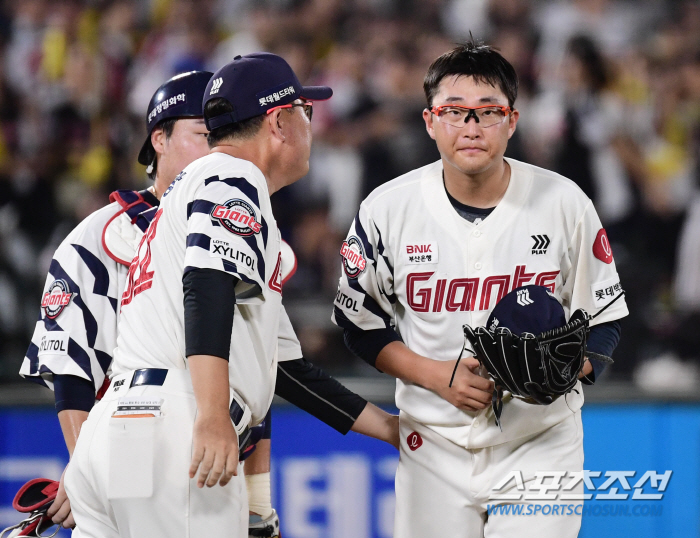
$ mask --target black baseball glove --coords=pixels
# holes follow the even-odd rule
[[[472,348],[476,357],[487,370],[494,381],[498,391],[508,390],[512,395],[534,403],[545,405],[551,404],[556,398],[567,393],[575,386],[585,361],[586,342],[589,331],[589,315],[583,310],[577,310],[566,325],[535,335],[530,333],[514,334],[507,327],[496,327],[493,331],[483,327],[474,328],[464,325],[464,333]]]

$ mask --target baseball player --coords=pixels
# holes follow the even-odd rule
[[[491,495],[510,471],[520,471],[526,484],[533,484],[537,471],[582,471],[583,461],[581,410],[583,395],[580,380],[572,391],[548,405],[536,405],[504,395],[500,428],[496,423],[492,403],[494,383],[481,374],[477,358],[465,356],[458,362],[464,339],[462,325],[483,326],[496,303],[510,291],[528,284],[546,287],[563,306],[567,317],[579,307],[594,315],[609,305],[592,323],[587,359],[580,375],[590,384],[600,375],[604,362],[591,358],[596,354],[610,358],[621,334],[617,320],[628,314],[624,299],[613,301],[622,293],[609,242],[592,203],[573,182],[555,173],[504,157],[507,144],[515,130],[519,115],[514,105],[517,94],[517,76],[512,66],[494,49],[470,41],[442,55],[430,67],[423,83],[428,105],[423,114],[428,135],[435,140],[442,159],[383,184],[364,200],[341,248],[342,272],[332,318],[344,330],[347,347],[380,370],[397,378],[396,401],[400,411],[401,448],[396,480],[395,538],[446,536],[490,537],[576,537],[581,515],[512,517],[487,515]],[[508,494],[517,486],[511,482],[497,493]]]
[[[64,241],[55,253],[44,291],[41,318],[38,322],[20,373],[28,379],[54,389],[58,414],[68,449],[71,456],[80,429],[102,388],[108,386],[112,354],[116,344],[118,309],[114,307],[124,286],[130,261],[145,230],[152,219],[160,197],[180,170],[192,161],[208,153],[207,130],[202,117],[202,97],[211,72],[191,72],[176,76],[162,85],[154,94],[147,110],[147,136],[139,155],[139,162],[148,166],[147,172],[154,181],[152,188],[141,192],[119,191],[112,194],[113,203],[85,219]],[[396,445],[393,419],[345,388],[305,361],[292,332],[289,338],[281,340],[280,357],[286,374],[281,377],[275,392],[343,433],[351,429],[389,441]],[[251,509],[251,529],[278,528],[277,518],[270,502],[269,457],[269,419],[264,438],[258,444],[258,448],[246,462],[246,478]],[[56,499],[49,509],[49,516],[66,528],[75,525],[62,483]],[[294,264],[292,251],[284,244],[283,279],[288,278]],[[366,419],[376,414],[385,420],[386,430],[371,430],[372,422]]]
[[[390,440],[393,434],[391,417],[325,379],[303,359],[281,303],[282,263],[279,234],[270,208],[269,195],[304,175],[309,168],[311,100],[330,98],[329,87],[302,87],[289,66],[278,56],[262,53],[238,58],[214,74],[205,93],[204,114],[209,132],[210,154],[187,166],[164,193],[163,200],[139,246],[127,276],[110,386],[85,423],[66,477],[66,486],[80,532],[86,536],[166,536],[246,535],[249,508],[238,461],[238,440],[265,417],[275,386],[278,357],[296,355],[282,371],[295,385],[319,388],[306,396],[337,429],[352,429]]]
[[[41,313],[20,371],[21,376],[54,390],[57,411],[67,448],[71,457],[81,427],[108,378],[117,336],[118,301],[125,284],[128,268],[139,239],[148,226],[153,214],[149,210],[159,205],[159,198],[179,171],[192,161],[208,152],[206,137],[208,132],[202,118],[201,100],[212,73],[194,71],[176,76],[165,83],[155,92],[149,104],[147,116],[148,136],[139,154],[139,162],[148,166],[147,172],[154,181],[152,188],[141,191],[117,191],[109,197],[112,203],[88,216],[63,241],[54,254],[44,288],[41,305]],[[56,522],[68,527],[74,524],[62,485],[49,512]]]

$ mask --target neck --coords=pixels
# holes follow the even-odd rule
[[[167,179],[164,174],[161,174],[157,168],[154,183],[150,189],[156,197],[160,200],[163,194],[167,189],[174,179],[174,177]]]
[[[229,142],[218,145],[211,149],[209,153],[222,153],[251,162],[262,172],[266,180],[269,193],[271,195],[284,186],[274,179],[276,175],[274,172],[273,160],[269,158],[269,152],[267,146],[255,137],[238,143],[233,143]]]
[[[450,195],[462,204],[478,208],[491,208],[496,206],[504,196],[510,181],[510,167],[506,161],[502,159],[497,165],[485,171],[475,174],[466,174],[443,160],[443,175],[446,188]]]

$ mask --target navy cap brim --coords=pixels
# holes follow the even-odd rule
[[[302,86],[301,98],[313,101],[322,100],[326,100],[331,98],[333,94],[332,88],[325,86]]]

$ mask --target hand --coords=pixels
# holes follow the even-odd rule
[[[591,362],[586,358],[582,369],[578,376],[578,380],[588,375],[593,372],[593,368]]]
[[[396,415],[392,415],[368,402],[363,410],[356,420],[351,429],[356,432],[387,442],[399,450],[399,417]]]
[[[218,481],[221,486],[225,486],[237,472],[238,462],[238,437],[228,414],[212,416],[200,413],[195,420],[193,431],[193,455],[189,472],[190,478],[194,478],[198,470],[197,487],[202,488],[205,484],[209,487],[213,487]]]
[[[47,511],[47,516],[51,518],[54,523],[61,526],[66,529],[75,527],[75,522],[71,510],[70,502],[67,496],[64,486],[64,477],[67,467],[63,472],[59,483],[59,487],[54,501]]]
[[[475,412],[483,409],[490,405],[494,388],[493,381],[479,375],[480,362],[474,357],[468,357],[461,360],[455,369],[456,360],[446,361],[433,361],[430,385],[426,387],[436,392],[443,398],[458,408],[466,411]],[[455,372],[451,388],[449,385],[454,370]]]
[[[400,450],[400,440],[399,419],[399,415],[390,415],[388,420],[388,424],[390,429],[390,435],[387,441],[398,450]]]

